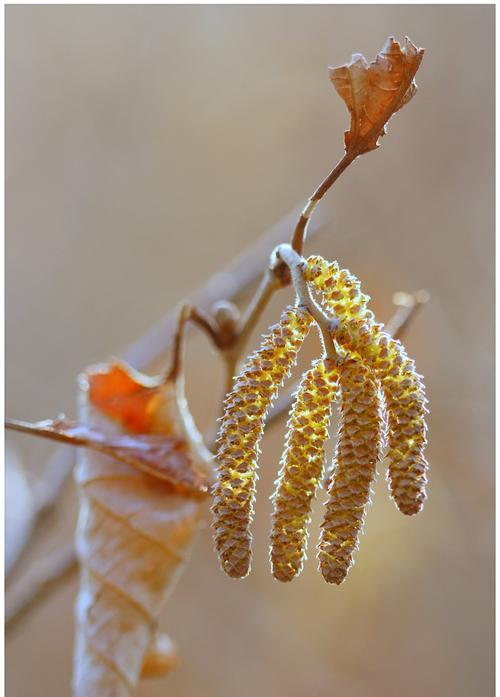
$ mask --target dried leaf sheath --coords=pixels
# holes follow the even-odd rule
[[[273,517],[270,553],[272,572],[276,579],[283,582],[290,581],[301,572],[306,551],[307,527],[310,521],[311,505],[317,488],[323,477],[325,456],[324,446],[327,441],[333,403],[336,399],[338,387],[338,367],[331,360],[317,360],[303,377],[289,418],[285,449],[282,459],[282,466],[273,498]]]
[[[329,490],[318,550],[320,569],[327,582],[339,584],[344,580],[353,562],[353,554],[358,546],[358,539],[364,523],[365,511],[371,492],[370,488],[376,474],[376,466],[382,454],[383,442],[383,418],[378,381],[373,376],[371,370],[358,359],[347,359],[340,367],[341,407],[341,420],[333,473]]]
[[[238,578],[246,576],[250,570],[251,556],[251,539],[250,526],[253,515],[257,461],[267,411],[279,388],[295,362],[298,351],[308,331],[311,321],[310,314],[295,305],[284,311],[278,324],[272,327],[263,339],[260,348],[250,356],[234,383],[233,389],[226,397],[225,408],[217,441],[217,482],[214,488],[213,523],[215,534],[215,546],[223,568],[229,576]]]
[[[424,453],[427,442],[426,407],[427,402],[422,377],[416,372],[414,362],[408,357],[402,344],[385,333],[381,324],[376,324],[373,313],[367,309],[368,297],[361,292],[358,279],[346,270],[340,270],[336,262],[330,264],[320,256],[309,257],[306,275],[320,293],[327,308],[336,314],[341,324],[335,338],[342,345],[362,357],[375,371],[380,380],[386,403],[388,422],[388,477],[391,493],[400,511],[408,515],[419,513],[426,498],[426,490],[428,465]]]
[[[73,697],[96,695],[110,697],[129,697],[136,694],[135,689],[144,661],[156,640],[156,627],[161,607],[184,565],[200,525],[201,509],[199,500],[176,494],[172,486],[101,453],[86,450],[81,452],[75,475],[80,494],[80,512],[76,538],[77,551],[81,564],[81,578],[76,610],[76,638],[74,662]],[[81,420],[111,435],[122,433],[121,429],[89,405],[85,379],[82,383]],[[164,424],[164,430],[171,431],[173,424]]]

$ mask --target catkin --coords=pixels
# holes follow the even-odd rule
[[[311,281],[320,294],[328,310],[334,313],[341,323],[335,337],[338,343],[361,357],[374,369],[381,383],[386,403],[388,422],[388,477],[391,494],[401,513],[412,515],[420,511],[426,498],[426,490],[428,465],[424,453],[427,442],[427,428],[425,419],[428,412],[422,377],[416,372],[414,362],[408,357],[402,344],[383,331],[383,325],[376,323],[373,313],[367,308],[369,297],[361,292],[359,280],[347,270],[340,270],[336,262],[330,263],[317,255],[307,259],[306,280]]]
[[[325,457],[324,446],[327,439],[333,404],[337,398],[338,386],[338,367],[332,360],[317,360],[304,375],[289,418],[287,436],[276,490],[273,496],[273,512],[270,556],[272,572],[276,579],[283,582],[290,581],[302,571],[307,541],[307,528],[310,521],[311,504],[323,475]]]
[[[226,396],[225,407],[217,440],[217,481],[214,487],[213,512],[213,526],[215,533],[215,545],[224,571],[230,576],[237,578],[245,577],[250,570],[251,556],[251,539],[250,526],[253,516],[257,462],[260,450],[259,443],[263,433],[265,417],[271,402],[275,397],[280,386],[295,362],[298,351],[307,333],[312,320],[307,311],[296,306],[285,309],[278,324],[272,327],[263,339],[260,348],[249,357],[240,374],[236,379],[232,391]]]
[[[371,485],[376,473],[376,466],[382,454],[384,425],[379,384],[369,367],[357,358],[349,358],[340,365],[341,421],[332,477],[329,489],[318,550],[319,563],[321,572],[327,582],[339,584],[344,580],[353,562],[353,554],[358,546],[358,539],[364,523],[365,509],[370,499]]]

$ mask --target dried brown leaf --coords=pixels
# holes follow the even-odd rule
[[[95,427],[82,423],[70,421],[61,416],[53,420],[46,420],[33,423],[11,420],[7,422],[7,427],[62,442],[70,445],[87,447],[113,457],[159,479],[166,481],[181,493],[192,495],[203,495],[208,493],[209,485],[207,478],[198,470],[194,464],[186,441],[176,436],[147,434],[121,434],[113,437],[107,436]]]
[[[412,98],[417,88],[414,78],[424,54],[424,49],[418,48],[406,37],[402,46],[390,36],[384,47],[373,62],[368,63],[362,54],[354,54],[349,64],[330,69],[330,78],[335,88],[348,107],[351,115],[350,131],[345,132],[345,150],[359,155],[375,149],[379,146],[378,139],[386,133],[385,127],[390,118]]]

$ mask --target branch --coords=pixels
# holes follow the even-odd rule
[[[39,560],[33,564],[24,581],[14,587],[8,595],[9,601],[6,605],[5,618],[5,632],[12,630],[17,624],[21,620],[44,599],[50,595],[60,584],[70,578],[77,569],[78,565],[74,545],[71,544],[61,550],[56,551],[53,555]]]
[[[247,309],[241,322],[233,348],[241,353],[243,350],[252,332],[263,313],[274,293],[282,285],[279,277],[276,273],[274,269],[268,268],[265,273],[254,296]]]
[[[181,306],[173,342],[171,366],[165,377],[165,381],[174,380],[181,374],[184,350],[184,341],[186,324],[190,321],[198,326],[205,332],[221,355],[226,367],[226,377],[224,389],[224,395],[231,389],[233,378],[236,372],[238,363],[243,353],[251,333],[263,313],[275,291],[283,285],[281,281],[282,274],[278,266],[274,269],[267,269],[241,321],[237,307],[226,301],[220,301],[213,306],[211,314],[189,304]]]
[[[291,246],[297,253],[302,254],[304,244],[307,234],[309,221],[318,203],[340,176],[357,157],[357,153],[353,152],[347,152],[330,173],[322,182],[308,200],[308,202],[301,213],[292,237]]]
[[[276,248],[274,254],[277,261],[282,261],[286,264],[290,271],[294,288],[297,295],[297,302],[309,312],[318,326],[320,331],[326,356],[336,361],[340,360],[332,335],[337,328],[339,323],[335,316],[329,317],[316,302],[311,295],[308,285],[304,278],[303,274],[306,262],[303,257],[294,250],[291,245],[283,244]]]
[[[182,307],[174,340],[172,367],[167,375],[166,379],[176,378],[181,369],[181,361],[184,332],[186,323],[190,321],[198,325],[209,337],[220,353],[224,361],[226,369],[226,377],[223,395],[231,390],[234,376],[237,371],[238,364],[244,352],[250,336],[276,290],[289,284],[291,279],[287,266],[282,263],[276,263],[267,269],[241,321],[237,308],[226,301],[220,301],[213,306],[211,314],[203,311],[193,305],[186,305]]]
[[[74,454],[72,449],[61,445],[50,459],[41,480],[33,486],[33,510],[31,514],[30,528],[25,540],[14,561],[5,571],[7,583],[12,572],[19,564],[30,545],[31,539],[36,532],[43,529],[43,522],[50,517],[56,508],[64,488],[73,470]]]
[[[412,294],[401,292],[396,293],[393,297],[393,302],[398,308],[385,327],[386,332],[396,339],[400,339],[414,318],[418,310],[430,300],[430,294],[425,290],[420,290]]]
[[[274,293],[282,285],[279,274],[269,267],[263,276],[256,292],[248,306],[239,326],[232,342],[226,345],[223,355],[226,366],[226,377],[224,394],[230,391],[232,387],[233,378],[237,371],[237,367],[251,334],[263,313]]]

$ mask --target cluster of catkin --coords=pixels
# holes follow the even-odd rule
[[[376,321],[367,305],[369,297],[362,293],[358,279],[345,269],[314,255],[304,265],[304,280],[315,290],[324,311],[339,321],[332,337],[337,348],[337,358],[323,356],[304,374],[291,411],[280,472],[274,492],[270,557],[273,576],[280,581],[290,581],[301,572],[305,557],[312,502],[320,485],[326,480],[328,492],[318,550],[319,567],[327,582],[339,584],[344,580],[352,564],[377,468],[388,444],[388,479],[392,497],[401,512],[410,516],[420,511],[425,500],[427,463],[424,456],[426,441],[426,400],[422,380],[400,342],[391,338]],[[277,325],[271,328],[258,349],[247,361],[227,397],[217,442],[217,480],[214,490],[214,514],[215,546],[224,569],[232,577],[244,577],[249,573],[251,560],[251,530],[259,448],[268,407],[294,363],[312,320],[307,310],[298,305],[286,309]],[[338,440],[331,473],[325,479],[325,449],[333,406],[338,401],[340,405]]]
[[[307,312],[297,307],[290,307],[284,311],[278,324],[272,327],[264,337],[259,349],[249,357],[241,373],[236,379],[232,390],[226,398],[225,409],[217,442],[218,475],[212,509],[214,514],[215,546],[224,569],[229,576],[238,578],[246,576],[250,570],[251,556],[251,537],[250,526],[253,516],[257,462],[260,451],[259,444],[263,434],[265,420],[270,404],[277,394],[279,388],[295,363],[298,351],[308,331],[312,319]]]

